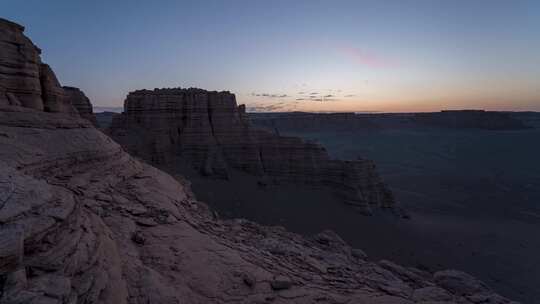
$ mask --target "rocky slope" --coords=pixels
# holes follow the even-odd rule
[[[0,229],[0,303],[327,303],[511,303],[465,273],[451,270],[434,273],[403,267],[387,261],[369,262],[361,251],[351,248],[332,232],[326,231],[310,239],[289,233],[278,227],[265,227],[243,220],[222,221],[192,197],[185,181],[175,178],[131,157],[121,147],[78,115],[45,112],[45,107],[36,107],[40,99],[35,96],[36,103],[0,104]],[[0,78],[0,84],[6,88],[6,78]],[[13,25],[2,22],[0,30]],[[6,62],[2,52],[1,62]]]
[[[372,161],[368,160],[343,161],[330,159],[324,148],[316,143],[304,141],[295,137],[283,137],[270,132],[253,128],[249,122],[243,105],[237,106],[235,95],[228,92],[211,92],[199,89],[157,89],[152,91],[142,90],[130,93],[126,99],[124,113],[114,117],[110,130],[111,137],[123,146],[132,154],[163,168],[171,173],[181,172],[179,163],[189,163],[204,175],[227,178],[231,169],[238,169],[261,178],[261,184],[272,182],[302,183],[330,189],[345,202],[354,206],[363,213],[370,214],[374,208],[395,208],[395,202],[391,192],[380,179]]]

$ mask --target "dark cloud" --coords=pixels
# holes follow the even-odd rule
[[[343,96],[347,98],[351,97],[355,97],[357,95],[351,94],[349,94],[347,95]]]
[[[261,93],[253,93],[250,95],[259,97],[276,98],[283,98],[290,97],[286,94],[279,94]]]

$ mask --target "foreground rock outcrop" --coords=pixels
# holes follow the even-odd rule
[[[212,92],[199,89],[157,89],[131,92],[125,100],[125,112],[114,117],[110,130],[111,136],[132,154],[139,157],[172,173],[179,173],[180,163],[188,163],[204,175],[227,178],[231,169],[240,170],[259,177],[262,183],[273,182],[288,182],[303,183],[330,189],[345,202],[354,206],[362,212],[370,214],[374,208],[395,208],[395,202],[391,192],[377,174],[374,163],[369,160],[344,161],[331,159],[323,147],[313,142],[306,142],[299,138],[279,136],[273,133],[253,128],[250,124],[243,105],[237,106],[235,95],[228,92]]]
[[[369,262],[361,250],[351,248],[330,230],[308,239],[289,233],[278,227],[264,227],[245,220],[220,220],[203,204],[196,201],[183,179],[173,177],[131,157],[116,143],[93,126],[89,121],[69,112],[46,112],[34,103],[0,105],[0,303],[403,303],[512,303],[491,290],[481,282],[459,271],[442,271],[434,274],[412,268],[405,268],[388,261]],[[0,84],[5,87],[6,81],[2,77]],[[5,24],[0,22],[0,30],[4,30]]]

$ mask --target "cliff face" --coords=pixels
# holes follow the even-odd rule
[[[254,129],[249,123],[243,106],[237,106],[235,96],[228,92],[210,92],[199,89],[157,89],[153,91],[143,90],[130,93],[126,99],[124,113],[114,117],[110,132],[111,136],[131,153],[140,157],[173,173],[178,173],[178,163],[187,162],[204,175],[212,176],[227,177],[230,169],[237,169],[274,182],[291,182],[304,183],[332,190],[347,203],[356,206],[361,212],[370,214],[374,208],[393,208],[395,204],[392,194],[377,174],[373,162],[366,160],[347,161],[331,160],[322,146],[293,137],[283,137],[266,131]]]
[[[47,112],[65,113],[73,115],[77,115],[79,108],[78,96],[65,91],[60,84],[51,68],[46,64],[42,63],[40,56],[41,50],[32,43],[23,33],[24,27],[4,19],[0,18],[0,58],[3,58],[0,62],[0,106],[19,106]],[[92,108],[89,102],[85,109],[81,109],[86,117],[92,116]]]
[[[48,113],[36,106],[41,101],[36,94],[34,103],[0,105],[0,233],[0,303],[315,303],[390,303],[403,304],[442,301],[449,303],[511,303],[495,293],[479,281],[459,271],[441,271],[434,274],[412,268],[405,268],[387,261],[368,262],[361,250],[351,248],[332,232],[326,231],[310,239],[289,233],[278,227],[265,227],[243,220],[223,221],[212,215],[205,206],[194,199],[185,183],[131,157],[117,144],[92,126],[90,122],[70,113]],[[12,25],[0,22],[0,30]],[[2,52],[0,62],[5,62]]]

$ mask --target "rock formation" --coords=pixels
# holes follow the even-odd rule
[[[525,129],[530,128],[521,121],[512,117],[509,113],[479,110],[449,110],[433,113],[418,113],[414,115],[413,120],[418,123],[432,126],[448,128],[472,128],[492,130],[506,130]]]
[[[339,132],[348,131],[371,130],[375,130],[379,128],[376,124],[370,121],[367,117],[351,113],[316,113],[294,112],[286,113],[249,113],[250,122],[255,126],[278,133],[283,130],[290,132]]]
[[[245,220],[220,220],[192,197],[185,181],[179,180],[131,157],[117,144],[93,126],[89,121],[66,112],[46,113],[37,96],[23,97],[24,105],[0,104],[0,239],[0,303],[315,303],[393,303],[398,304],[421,303],[512,303],[491,290],[479,281],[459,271],[441,271],[434,274],[412,268],[403,267],[387,261],[369,262],[361,250],[351,248],[332,232],[326,231],[308,240],[278,227],[263,227]],[[13,24],[2,22],[0,26],[2,33]],[[6,62],[2,52],[0,62]]]
[[[96,117],[93,112],[93,108],[91,103],[87,96],[80,89],[75,87],[63,86],[64,93],[67,95],[67,98],[82,118],[84,118],[92,122],[97,127],[97,121]]]
[[[259,177],[265,182],[296,182],[331,189],[347,203],[353,205],[362,212],[370,215],[374,208],[395,208],[395,202],[391,192],[380,179],[371,160],[342,161],[330,159],[324,148],[316,143],[304,141],[295,137],[284,137],[251,127],[243,106],[237,106],[235,95],[228,92],[211,92],[199,89],[169,89],[141,90],[130,93],[125,101],[125,113],[114,117],[110,132],[111,136],[131,153],[172,173],[179,173],[179,163],[189,163],[204,175],[226,178],[230,169],[237,169]]]
[[[0,18],[0,57],[3,61],[0,61],[0,105],[8,105],[19,106],[47,112],[56,112],[77,115],[77,110],[82,110],[83,117],[92,118],[92,107],[88,100],[80,90],[69,87],[67,91],[62,88],[53,71],[48,65],[41,62],[40,56],[41,50],[32,43],[23,33],[24,27],[4,19]],[[80,105],[85,102],[84,106]]]

